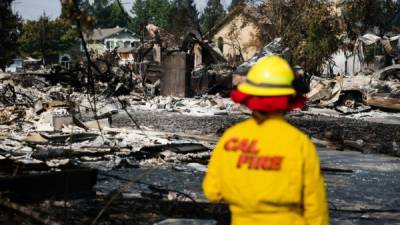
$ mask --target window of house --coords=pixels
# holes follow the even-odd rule
[[[111,49],[111,44],[112,42],[111,41],[107,41],[106,43],[106,47],[107,49]]]
[[[125,49],[126,48],[131,47],[131,42],[129,41],[125,41],[124,44]]]
[[[68,55],[63,55],[65,56],[62,56],[60,60],[60,64],[67,69],[71,68],[70,67],[71,59]]]

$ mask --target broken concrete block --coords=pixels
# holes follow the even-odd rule
[[[54,128],[51,123],[37,123],[35,126],[35,130],[38,132],[50,132],[54,131]]]
[[[87,128],[83,128],[76,126],[70,125],[68,126],[64,126],[60,131],[64,134],[83,133],[88,130]]]
[[[208,220],[190,219],[167,219],[155,224],[156,225],[215,225],[218,223],[214,220]]]
[[[54,115],[53,118],[53,124],[54,130],[58,131],[62,129],[64,125],[65,126],[74,124],[73,123],[73,119],[72,116],[68,115]]]
[[[41,132],[50,132],[54,131],[54,128],[51,123],[37,123],[35,126],[36,131]]]
[[[54,129],[52,125],[53,119],[53,112],[51,111],[45,111],[40,114],[40,117],[38,121],[34,122],[35,128],[36,131],[41,132],[49,132],[54,131]]]

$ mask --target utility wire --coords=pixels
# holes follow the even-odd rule
[[[100,72],[99,68],[92,62],[90,54],[88,50],[86,41],[85,40],[82,29],[82,25],[80,19],[81,18],[76,18],[76,20],[77,30],[82,43],[83,48],[87,59],[88,66],[87,71],[88,69],[88,73],[87,73],[90,84],[91,90],[88,92],[93,94],[93,106],[90,104],[94,113],[97,124],[100,131],[101,133],[101,129],[100,124],[97,115],[96,100],[95,79],[93,74],[92,67],[99,72]],[[77,2],[77,0],[72,0],[75,8],[76,12],[80,12],[79,6]]]
[[[134,124],[143,134],[146,138],[150,139],[150,138],[146,133],[141,127],[140,125],[133,117],[128,111],[126,108],[127,107],[122,107],[123,109],[130,119]],[[119,99],[121,98],[117,97],[118,100],[121,105],[124,103]]]

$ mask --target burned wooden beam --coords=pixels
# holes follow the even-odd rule
[[[159,152],[167,150],[180,154],[197,153],[202,152],[210,150],[204,146],[205,145],[194,143],[183,143],[181,144],[169,144],[163,145],[147,146],[142,148],[141,151],[152,152]]]
[[[190,143],[183,143],[181,144],[170,144],[162,145],[146,146],[144,147],[139,151],[131,153],[130,156],[131,156],[138,160],[147,159],[156,157],[163,151],[164,151],[168,150],[178,154],[198,153],[201,152],[209,151],[209,149],[203,145],[202,144]]]
[[[70,149],[69,147],[65,147],[43,146],[37,146],[37,150],[33,153],[31,157],[35,159],[44,160],[54,159],[59,158],[79,158],[84,156],[91,157],[102,157],[102,156],[115,153],[115,149],[111,147],[92,147],[82,148],[78,150],[74,149]]]
[[[9,194],[11,198],[17,201],[27,202],[51,198],[60,198],[64,199],[77,198],[85,196],[89,196],[93,194],[93,187],[97,181],[97,170],[91,169],[68,169],[68,170],[57,172],[48,172],[33,174],[21,175],[4,177],[0,178],[0,191]]]
[[[85,133],[65,134],[53,134],[42,132],[41,131],[40,135],[47,139],[51,143],[65,143],[70,142],[72,143],[77,142],[92,141],[96,139],[99,135],[94,133]]]

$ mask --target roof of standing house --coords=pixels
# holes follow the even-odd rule
[[[117,35],[122,32],[126,32],[130,33],[134,36],[136,36],[136,34],[132,32],[125,28],[120,27],[116,27],[114,28],[96,29],[95,28],[91,34],[85,34],[85,39],[87,39],[95,41],[100,41],[105,39],[114,35]]]
[[[214,35],[226,25],[232,22],[234,18],[240,15],[244,15],[246,19],[249,19],[249,21],[253,21],[260,24],[264,24],[267,25],[272,24],[272,21],[265,16],[264,17],[263,13],[258,10],[258,8],[252,5],[248,4],[240,4],[236,6],[221,20],[203,36],[206,37],[211,37]]]

